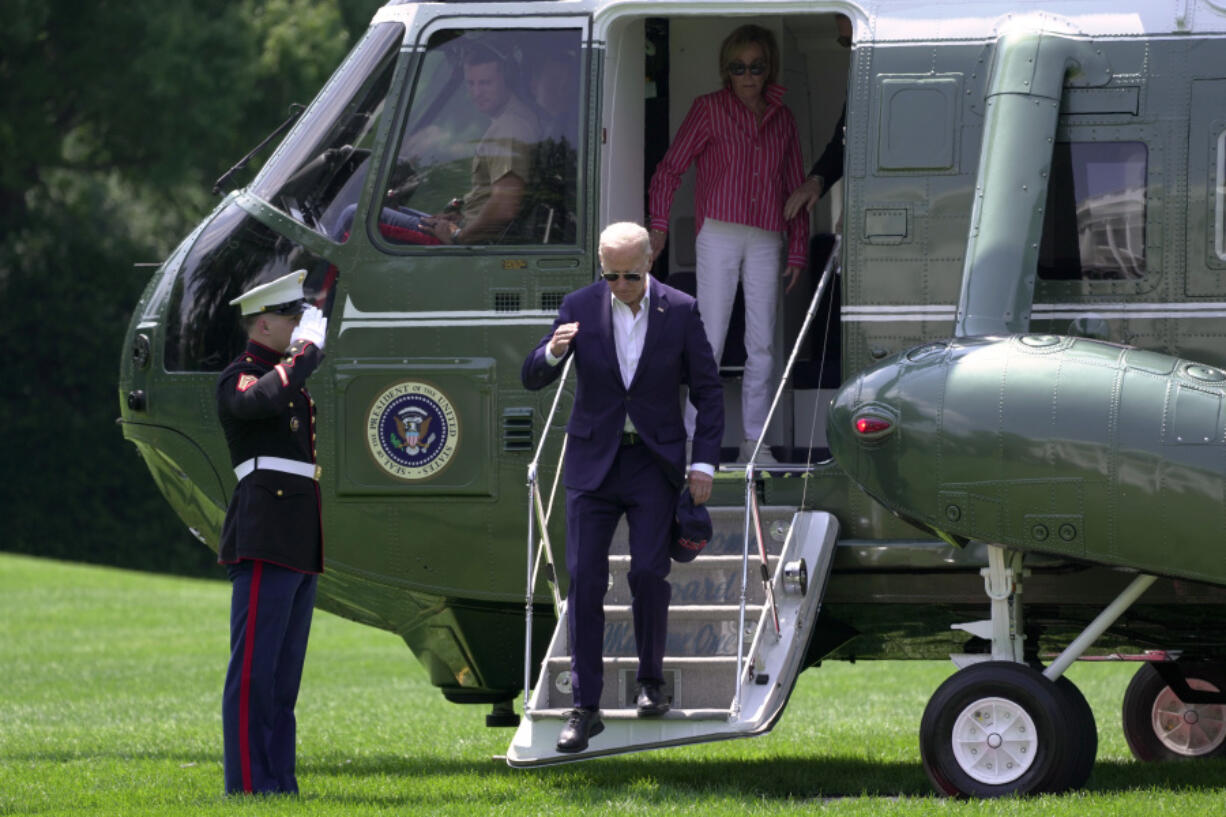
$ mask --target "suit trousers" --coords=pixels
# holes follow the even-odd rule
[[[226,793],[298,793],[295,771],[296,722],[294,712],[303,668],[316,592],[317,576],[257,560],[244,560],[226,566],[232,583],[230,655],[223,696],[224,783]]]
[[[566,565],[570,580],[567,601],[568,632],[572,659],[572,692],[575,707],[599,708],[603,687],[604,599],[609,583],[609,551],[614,531],[623,513],[627,517],[631,565],[628,577],[632,598],[633,623],[639,664],[637,674],[638,683],[662,683],[671,587],[667,579],[671,565],[668,543],[678,493],[659,460],[644,443],[621,446],[607,475],[595,492],[568,488],[566,497],[567,527]]]
[[[759,440],[774,391],[772,380],[774,367],[773,344],[779,287],[782,238],[780,233],[707,218],[696,238],[697,299],[707,338],[717,365],[721,359],[738,283],[742,285],[745,307],[745,347],[747,355],[742,382],[742,420],[745,438]],[[692,439],[696,417],[694,406],[687,401],[685,417],[687,435]]]

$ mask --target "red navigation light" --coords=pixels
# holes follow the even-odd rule
[[[892,428],[892,424],[889,420],[875,416],[862,416],[854,419],[854,426],[857,433],[863,436],[877,437],[882,435],[887,432]]]

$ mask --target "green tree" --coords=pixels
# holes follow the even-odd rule
[[[189,571],[206,570],[212,556],[190,538],[158,494],[140,458],[118,431],[115,377],[127,320],[150,274],[133,263],[159,261],[215,203],[209,191],[215,178],[285,117],[290,102],[308,102],[366,25],[378,3],[368,0],[112,0],[9,0],[0,38],[0,227],[0,337],[5,359],[0,396],[0,481],[0,519],[4,520],[0,548],[105,563]]]

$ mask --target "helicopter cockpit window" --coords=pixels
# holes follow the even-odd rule
[[[1038,266],[1039,276],[1047,280],[1136,280],[1146,275],[1146,208],[1147,148],[1143,142],[1056,142],[1054,149]]]
[[[242,349],[246,341],[239,324],[239,309],[228,304],[231,300],[256,284],[270,281],[295,270],[305,269],[308,274],[303,286],[307,299],[329,314],[336,270],[330,263],[268,228],[231,203],[200,234],[185,260],[171,293],[167,319],[163,365],[167,371],[221,371]]]
[[[369,170],[372,147],[391,82],[396,58],[403,38],[403,25],[387,22],[371,29],[333,76],[315,104],[308,111],[251,186],[251,191],[296,219],[322,233],[339,220],[343,211],[357,201]]]
[[[403,245],[495,244],[546,245],[573,244],[577,241],[577,190],[580,119],[580,32],[576,30],[453,30],[438,31],[429,39],[382,201],[373,220],[385,242]]]

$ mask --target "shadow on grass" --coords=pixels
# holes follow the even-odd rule
[[[611,792],[622,796],[632,793],[644,800],[686,798],[750,797],[776,800],[870,796],[881,797],[936,797],[920,763],[884,762],[815,756],[774,758],[693,760],[659,758],[644,763],[643,756],[613,758],[534,769],[513,769],[494,759],[485,764],[456,759],[377,756],[331,767],[315,764],[301,771],[314,775],[356,777],[367,775],[412,778],[474,777],[481,781],[479,801],[505,802],[535,791],[552,799],[563,795],[571,805],[596,807],[608,802]],[[1110,760],[1097,764],[1085,792],[1102,794],[1149,790],[1210,791],[1226,790],[1226,759],[1191,762],[1148,764]],[[420,803],[433,795],[406,791],[403,803]]]
[[[370,755],[353,758],[340,754],[298,762],[299,779],[304,781],[304,798],[329,802],[426,807],[460,800],[475,808],[540,799],[600,810],[612,799],[632,798],[642,803],[753,798],[778,801],[852,797],[937,797],[919,762],[881,762],[816,755],[744,759],[688,759],[643,753],[532,769],[514,769],[493,758],[483,761],[427,755]],[[1118,760],[1098,762],[1084,791],[1088,794],[1120,794],[1147,790],[1226,793],[1226,758],[1196,761],[1149,764]],[[8,762],[69,762],[100,759],[165,762],[196,766],[220,765],[220,752],[165,751],[96,753],[66,750],[5,754]],[[313,794],[305,778],[315,778],[328,793]]]

